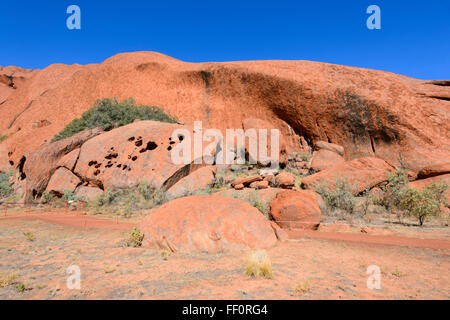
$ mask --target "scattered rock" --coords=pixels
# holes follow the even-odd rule
[[[243,190],[245,186],[243,186],[245,185],[241,183],[239,184],[234,185],[234,189],[237,190]]]
[[[282,172],[275,177],[276,181],[276,184],[280,187],[284,189],[290,189],[294,187],[295,183],[295,179],[294,175],[288,172],[284,171],[285,172]]]
[[[245,186],[249,186],[252,182],[259,181],[263,180],[261,176],[259,175],[253,175],[255,176],[244,177],[238,178],[231,183],[232,188],[233,187],[237,185],[241,184]]]
[[[262,180],[264,181],[256,181],[250,184],[250,188],[259,189],[265,189],[269,187],[269,182],[266,180]]]
[[[145,218],[142,223],[140,228],[145,234],[144,240],[151,245],[169,250],[173,252],[183,252],[204,251],[213,252],[223,250],[254,248],[264,248],[271,247],[277,242],[277,238],[269,222],[258,210],[242,200],[217,196],[191,196],[173,200],[163,205]]]

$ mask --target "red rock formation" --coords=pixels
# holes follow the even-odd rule
[[[163,205],[145,218],[140,227],[145,236],[144,240],[151,245],[173,251],[174,252],[213,251],[253,248],[266,248],[274,245],[278,240],[269,222],[258,210],[242,200],[216,196],[191,196],[177,199]]]
[[[97,98],[116,97],[121,100],[132,96],[140,104],[157,105],[187,124],[192,124],[194,120],[202,120],[205,128],[241,128],[245,119],[256,118],[266,121],[282,131],[288,151],[306,150],[317,141],[326,141],[346,147],[346,158],[374,156],[385,160],[392,165],[405,167],[417,171],[426,166],[441,163],[450,156],[449,82],[424,81],[386,72],[307,61],[259,61],[208,63],[186,63],[154,52],[136,52],[116,55],[100,64],[92,64],[84,66],[55,64],[44,69],[29,72],[27,79],[15,89],[2,82],[1,86],[9,92],[3,94],[0,103],[0,132],[4,135],[13,134],[1,144],[0,168],[5,168],[11,160],[15,168],[25,153],[33,151],[60,131],[73,119],[92,107]],[[32,129],[32,122],[46,120],[50,125]]]

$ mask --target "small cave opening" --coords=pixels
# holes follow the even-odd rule
[[[23,170],[24,169],[24,165],[26,161],[26,157],[24,156],[20,159],[19,163],[18,168],[20,176],[20,180],[24,180],[26,177],[26,175]]]
[[[145,153],[143,152],[150,151],[156,149],[158,145],[154,142],[153,141],[149,141],[146,145],[146,147],[141,149],[140,152],[141,153]]]

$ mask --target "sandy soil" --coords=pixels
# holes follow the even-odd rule
[[[80,216],[41,213],[6,217],[0,218],[0,275],[17,274],[16,282],[26,284],[27,290],[19,293],[15,284],[0,288],[0,299],[450,299],[450,243],[446,232],[434,233],[440,238],[420,237],[420,230],[408,229],[408,236],[400,235],[398,229],[389,233],[373,230],[366,234],[350,228],[344,232],[333,227],[311,233],[291,233],[291,239],[267,250],[273,265],[274,279],[252,279],[243,274],[247,251],[213,254],[207,253],[187,254],[177,253],[166,257],[154,249],[123,247],[121,242],[135,223]],[[67,275],[66,268],[75,264],[81,268],[81,290],[69,290],[66,285]],[[381,269],[381,290],[367,289],[366,281],[369,276],[366,272],[369,265],[378,265]],[[22,232],[30,232],[36,240],[30,242]]]

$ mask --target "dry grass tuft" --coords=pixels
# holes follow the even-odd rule
[[[258,278],[259,277],[263,277],[269,279],[273,279],[273,275],[272,266],[271,262],[265,250],[255,251],[250,253],[247,257],[245,265],[245,275],[252,277]]]

